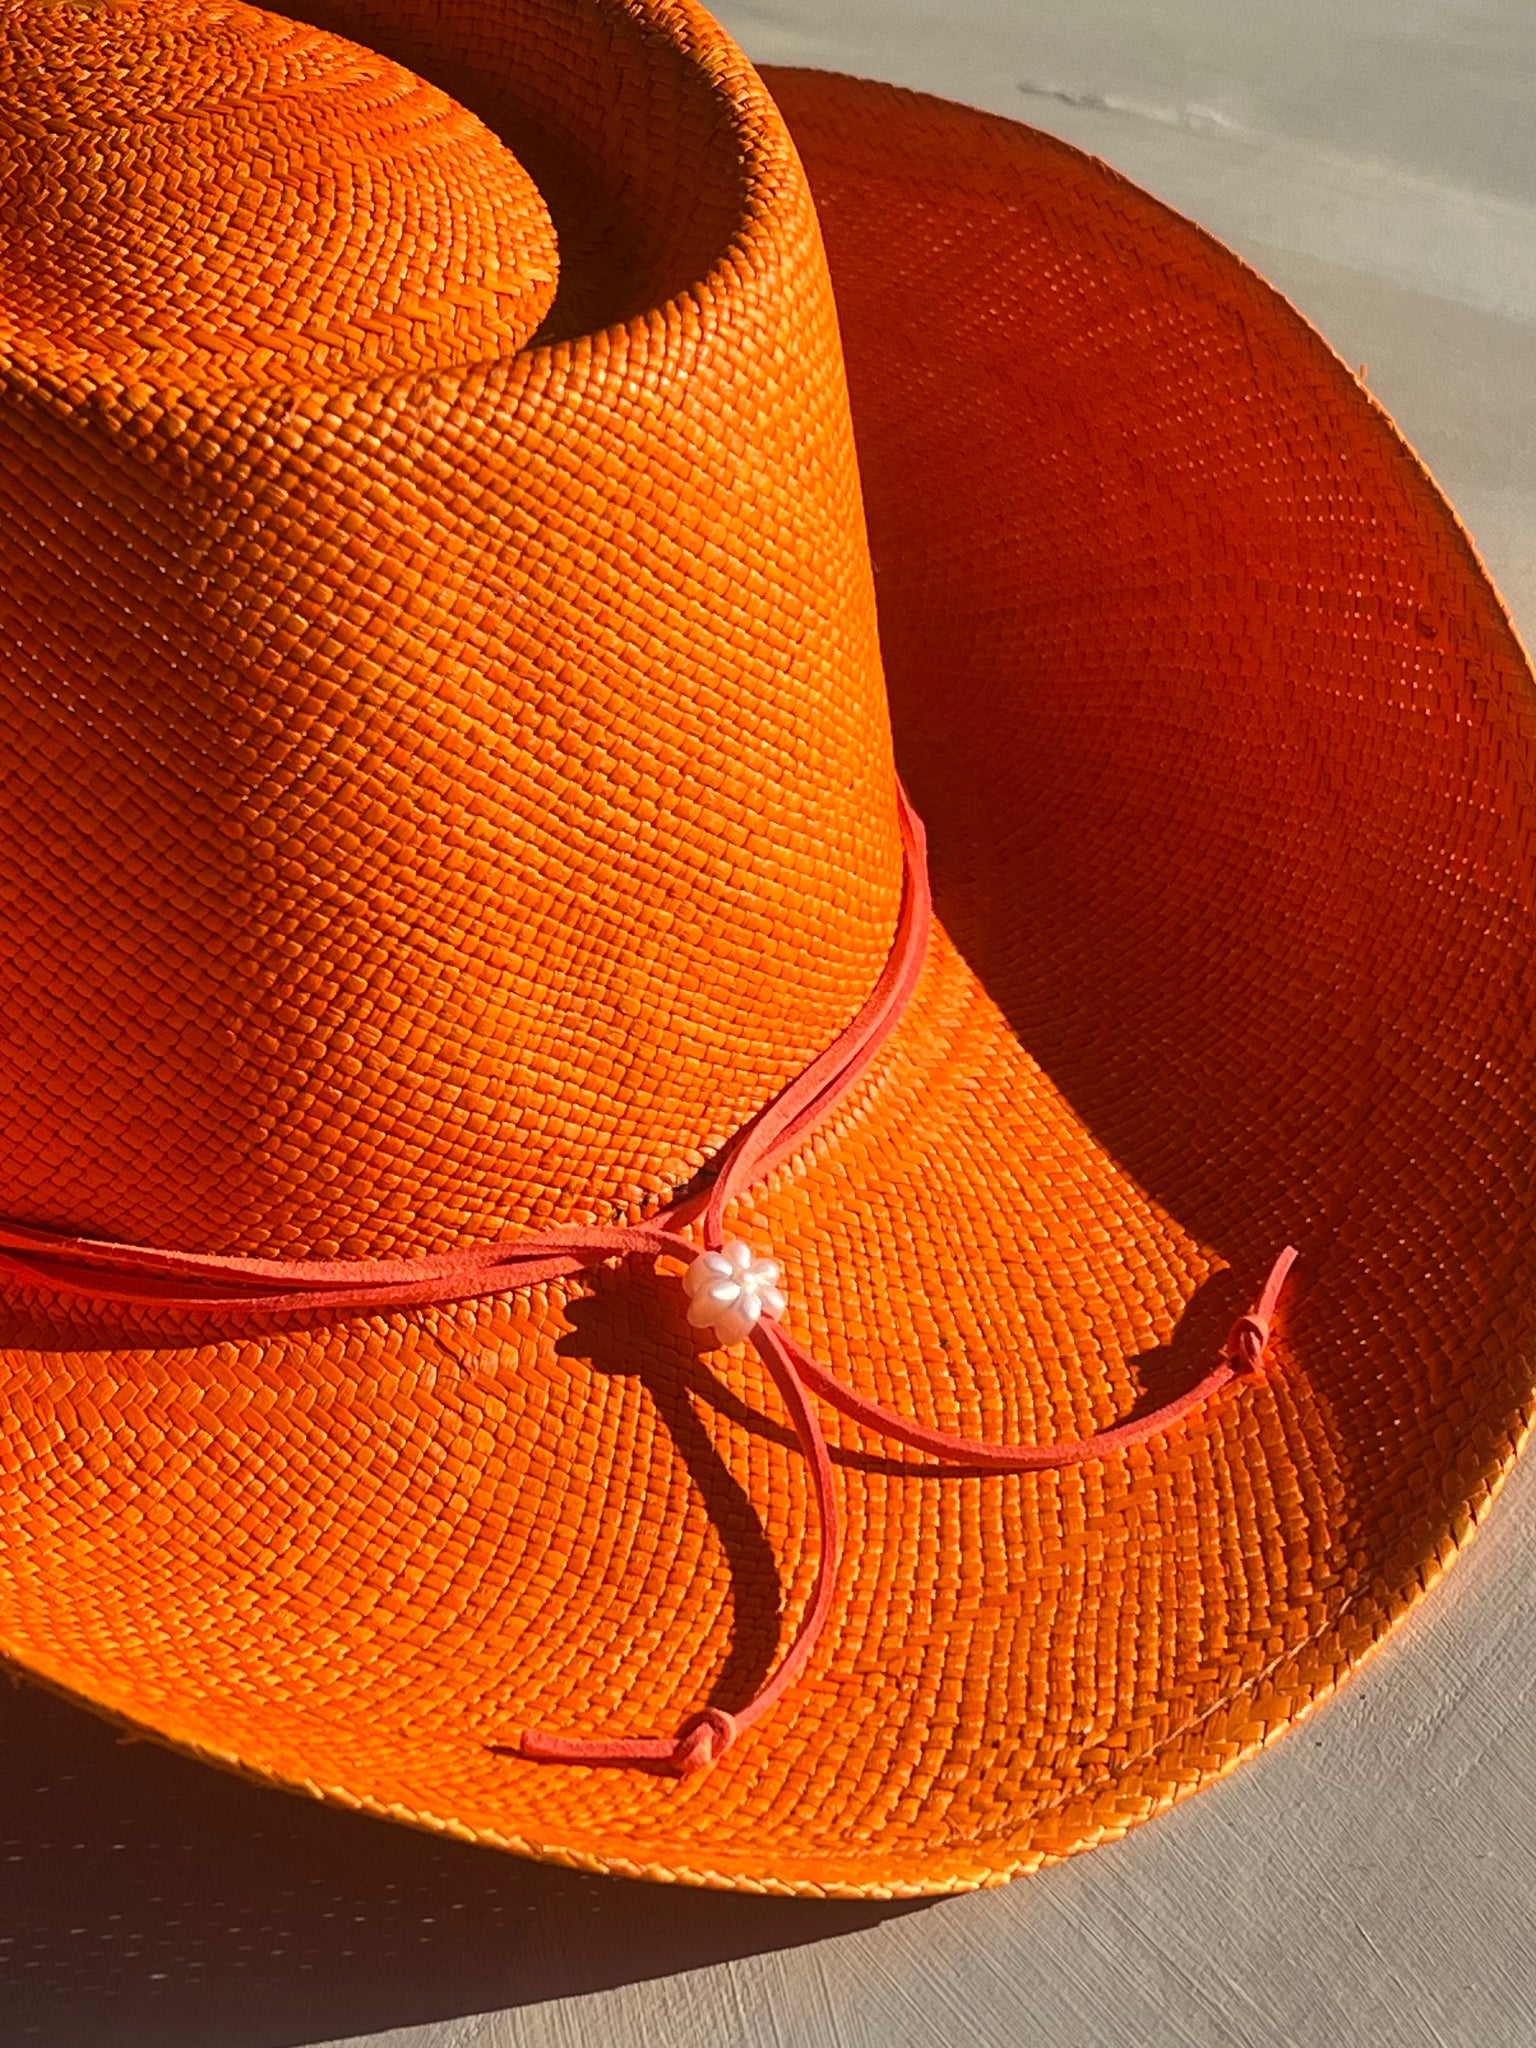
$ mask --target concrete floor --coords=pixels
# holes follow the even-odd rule
[[[1532,2048],[1536,2028],[1536,1470],[1528,1459],[1452,1577],[1340,1695],[1267,1756],[1130,1839],[1000,1892],[906,1908],[831,1906],[656,1889],[537,1868],[268,1794],[139,1745],[31,1691],[0,1699],[6,1793],[0,1827],[0,1953],[16,1957],[0,1995],[0,2039],[48,2048],[291,2048],[346,2038],[388,2048],[1058,2048],[1430,2048]],[[1091,149],[1215,231],[1275,281],[1368,380],[1459,507],[1527,637],[1536,638],[1536,12],[1531,0],[1005,0],[728,0],[721,17],[756,59],[823,64],[926,88],[1034,122]]]

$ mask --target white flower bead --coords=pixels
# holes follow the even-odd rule
[[[779,1286],[780,1268],[775,1260],[755,1258],[749,1246],[737,1238],[726,1242],[719,1252],[705,1252],[693,1261],[682,1278],[689,1297],[688,1321],[696,1327],[711,1327],[720,1343],[731,1344],[746,1338],[763,1313],[777,1318],[785,1312],[785,1298]]]

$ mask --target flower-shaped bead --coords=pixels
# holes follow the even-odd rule
[[[780,1269],[775,1260],[755,1258],[749,1246],[737,1238],[726,1242],[719,1252],[705,1252],[693,1261],[682,1278],[689,1297],[688,1321],[696,1327],[711,1327],[722,1345],[745,1339],[764,1312],[776,1318],[784,1313],[785,1298],[779,1287]]]

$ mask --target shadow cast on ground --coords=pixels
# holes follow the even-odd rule
[[[673,1888],[569,1872],[462,1845],[262,1788],[139,1741],[39,1690],[0,1686],[0,1747],[6,1758],[6,1817],[0,1829],[0,2039],[22,2048],[280,2048],[581,1994],[836,1936],[915,1908],[912,1903],[860,1904],[690,1891],[684,1913]]]

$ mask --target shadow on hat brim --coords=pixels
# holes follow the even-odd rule
[[[698,1353],[668,1280],[630,1270],[502,1301],[227,1339],[57,1352],[9,1333],[0,1643],[31,1674],[180,1748],[271,1782],[462,1838],[591,1869],[764,1891],[885,1897],[989,1885],[1127,1830],[1285,1730],[1390,1629],[1461,1545],[1513,1458],[1530,1412],[1536,1050],[1531,1036],[1533,691],[1528,667],[1464,534],[1390,423],[1303,321],[1229,252],[1088,157],[1020,126],[895,90],[807,72],[771,75],[820,207],[844,333],[900,764],[930,831],[941,933],[909,1016],[838,1118],[732,1219],[787,1267],[791,1324],[834,1371],[923,1420],[996,1438],[1058,1438],[1109,1424],[1200,1374],[1281,1244],[1302,1253],[1263,1378],[1231,1386],[1163,1440],[1100,1466],[1020,1477],[920,1470],[843,1425],[837,1435],[847,1540],[838,1611],[798,1692],[699,1779],[529,1764],[507,1753],[519,1730],[669,1734],[698,1706],[741,1704],[787,1639],[810,1586],[806,1477],[751,1353]]]

